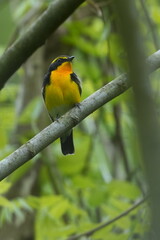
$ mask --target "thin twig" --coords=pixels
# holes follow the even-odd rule
[[[125,211],[121,213],[121,214],[114,218],[109,221],[103,223],[99,225],[99,226],[92,229],[83,233],[69,237],[67,240],[74,240],[79,239],[79,238],[84,236],[88,237],[92,235],[96,232],[102,229],[103,228],[104,228],[115,222],[123,217],[127,215],[132,211],[138,207],[142,204],[148,199],[146,198],[144,198],[142,199],[136,203],[132,205],[133,206],[129,208]]]
[[[113,109],[114,113],[115,123],[116,126],[115,127],[116,130],[115,135],[115,141],[119,148],[122,156],[122,160],[124,167],[125,172],[127,177],[127,180],[131,180],[131,172],[129,163],[127,155],[124,144],[122,134],[121,118],[121,114],[120,105],[118,104],[116,104]]]

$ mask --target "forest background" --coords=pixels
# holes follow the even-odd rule
[[[114,1],[88,1],[84,2],[79,0],[77,6],[77,10],[68,14],[67,20],[55,31],[46,38],[43,45],[37,49],[33,49],[33,54],[26,61],[22,61],[18,70],[14,69],[13,74],[0,93],[0,160],[5,158],[51,123],[44,105],[41,93],[42,82],[49,65],[54,58],[61,54],[74,55],[74,70],[82,80],[83,91],[82,96],[83,100],[100,88],[119,76],[125,79],[125,75],[120,74],[130,71],[129,77],[133,88],[127,89],[129,85],[123,89],[124,93],[115,98],[86,118],[74,129],[75,154],[70,156],[62,156],[59,140],[55,141],[29,161],[15,171],[0,183],[0,239],[8,240],[13,239],[35,240],[50,239],[60,240],[71,239],[107,239],[112,240],[143,239],[160,239],[158,220],[160,216],[160,210],[158,206],[160,194],[158,189],[159,175],[159,113],[159,95],[160,91],[159,78],[159,71],[153,72],[148,80],[149,72],[144,60],[159,49],[160,44],[159,39],[160,7],[157,0],[151,1],[138,0],[129,2],[124,0]],[[64,1],[18,0],[11,1],[0,1],[0,22],[4,27],[0,27],[0,45],[1,61],[7,68],[9,73],[13,69],[12,62],[3,62],[3,52],[11,46],[18,39],[27,35],[27,32],[46,11]],[[59,8],[55,19],[59,22],[60,15],[71,8],[73,1],[69,0],[66,9]],[[4,76],[5,69],[2,64],[0,68],[0,76]],[[157,66],[160,66],[160,58],[157,51]],[[1,89],[6,80],[1,78]],[[45,28],[49,28],[52,23],[48,22]],[[144,199],[150,194],[148,201]],[[24,50],[23,58],[27,54]],[[4,168],[0,164],[1,172]],[[119,88],[123,88],[120,84]]]

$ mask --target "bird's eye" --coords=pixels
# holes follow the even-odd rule
[[[61,61],[60,57],[58,60],[57,58],[57,62],[60,63]]]

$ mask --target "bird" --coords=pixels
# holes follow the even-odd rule
[[[61,55],[54,59],[51,63],[46,74],[45,74],[42,87],[42,93],[45,105],[52,121],[56,120],[63,115],[72,108],[77,105],[78,106],[80,102],[82,90],[81,81],[77,75],[73,72],[73,68],[72,63],[74,56]],[[63,155],[74,154],[75,150],[74,148],[73,135],[73,128],[65,133],[60,137],[61,149]]]

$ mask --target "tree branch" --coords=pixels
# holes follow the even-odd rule
[[[75,126],[90,114],[114,98],[121,94],[128,89],[131,85],[127,78],[127,74],[122,74],[114,80],[109,83],[98,90],[83,101],[81,103],[79,107],[75,107],[68,112],[57,121],[52,123],[25,144],[23,145],[10,155],[1,161],[0,162],[0,180],[2,180],[19,167],[32,158],[51,143],[61,136],[62,134]],[[152,71],[160,67],[160,50],[159,50],[147,59],[148,64],[148,68]]]
[[[133,206],[129,208],[125,211],[121,213],[121,214],[114,218],[109,221],[103,223],[99,225],[99,226],[92,229],[83,233],[69,237],[67,240],[75,240],[80,238],[81,237],[88,237],[92,235],[96,232],[102,229],[103,228],[104,228],[115,222],[121,218],[127,215],[132,211],[134,210],[146,201],[146,198],[144,198],[142,199],[136,203],[132,205]]]
[[[14,42],[12,46],[9,47],[0,59],[0,91],[8,79],[21,65],[23,63],[27,60],[28,57],[32,55],[35,50],[44,44],[46,39],[69,17],[79,5],[83,3],[86,0],[55,0],[48,8],[37,20],[21,37]]]

